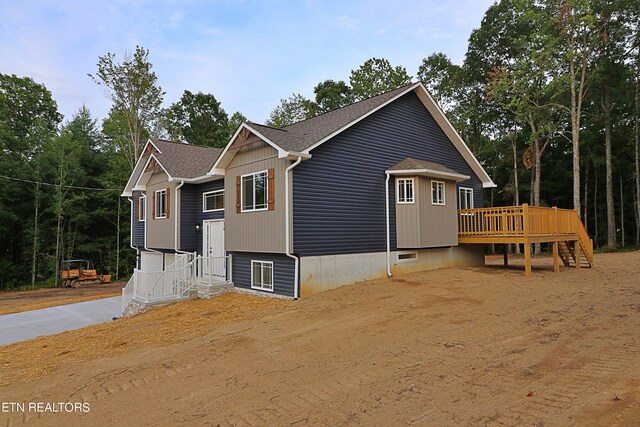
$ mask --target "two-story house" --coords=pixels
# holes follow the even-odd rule
[[[148,141],[123,194],[132,202],[132,245],[138,252],[138,271],[161,272],[188,268],[196,276],[215,265],[212,275],[231,280],[236,288],[296,298],[358,281],[416,270],[458,265],[478,265],[484,263],[482,248],[458,244],[457,208],[483,207],[483,189],[495,185],[421,83],[415,83],[279,129],[243,122],[223,150],[157,140]],[[179,275],[172,272],[174,286]],[[199,258],[190,268],[184,266]]]

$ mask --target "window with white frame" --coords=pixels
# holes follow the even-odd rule
[[[431,181],[432,191],[432,205],[445,205],[445,183],[442,181],[436,181]]]
[[[138,218],[141,222],[146,220],[146,199],[144,196],[140,196],[142,197],[139,197],[138,206]]]
[[[219,211],[224,209],[224,190],[217,190],[203,193],[203,212]]]
[[[473,189],[471,188],[460,187],[459,190],[460,209],[474,209],[473,193]]]
[[[251,288],[256,289],[271,291],[273,291],[273,262],[265,261],[259,261],[251,260]]]
[[[402,178],[397,180],[397,204],[409,204],[414,203],[414,178]]]
[[[166,189],[165,189],[155,191],[155,218],[158,219],[167,218],[167,193]]]
[[[256,173],[242,176],[242,212],[250,211],[267,210],[268,204],[268,176],[267,171],[262,171]]]

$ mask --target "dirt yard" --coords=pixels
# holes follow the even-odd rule
[[[0,292],[0,315],[25,311],[67,304],[114,296],[121,295],[121,290],[127,282],[119,281],[107,284],[82,286],[78,288],[47,288],[35,290],[8,292]]]
[[[578,270],[567,268],[553,274],[549,257],[536,260],[532,278],[525,278],[518,259],[509,260],[520,267],[451,268],[352,285],[295,302],[228,294],[210,301],[196,300],[163,308],[131,318],[0,348],[0,402],[88,402],[89,413],[0,413],[0,425],[158,425],[194,424],[199,425],[513,425],[536,426],[573,425],[616,426],[640,424],[640,252],[596,255],[596,268]]]

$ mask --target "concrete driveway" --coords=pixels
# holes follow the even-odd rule
[[[44,335],[52,335],[65,331],[77,329],[87,326],[111,321],[113,317],[119,317],[121,313],[122,296],[113,297],[95,300],[41,309],[5,315],[0,316],[0,346],[29,339]]]

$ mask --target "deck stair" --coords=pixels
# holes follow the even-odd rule
[[[593,243],[576,211],[574,210],[543,207],[532,207],[524,205],[473,209],[463,209],[458,211],[458,243],[463,244],[485,244],[490,243],[523,244],[525,249],[525,275],[531,275],[531,244],[538,243],[553,243],[554,252],[554,271],[559,271],[559,259],[565,266],[586,267],[592,267],[594,262],[593,255]],[[509,256],[505,254],[505,265]]]

